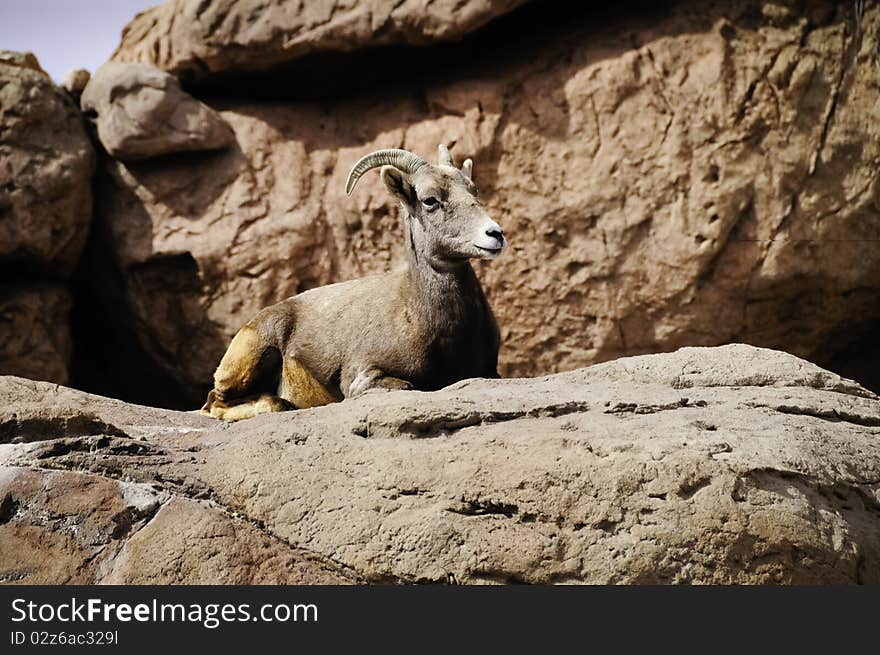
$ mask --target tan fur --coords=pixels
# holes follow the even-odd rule
[[[286,358],[283,365],[280,392],[281,397],[291,402],[298,408],[303,409],[325,405],[342,400],[341,395],[332,393],[322,384],[317,380],[313,374],[294,358]]]
[[[464,171],[455,168],[448,150],[441,146],[439,166],[424,164],[411,173],[385,165],[380,177],[401,205],[408,265],[400,270],[312,289],[263,309],[234,336],[214,375],[214,386],[201,412],[230,422],[267,412],[320,406],[354,397],[372,389],[435,390],[469,377],[497,377],[499,329],[469,259],[494,259],[505,246],[503,234],[479,202],[469,164]]]
[[[237,421],[267,412],[316,407],[340,401],[343,396],[331,392],[306,368],[293,357],[284,358],[277,396],[269,393],[241,396],[258,381],[256,377],[260,372],[260,364],[267,349],[275,345],[255,327],[249,323],[236,334],[221,361],[214,375],[214,388],[200,413],[228,421]]]
[[[236,421],[254,417],[265,413],[286,411],[295,408],[288,402],[276,396],[269,394],[262,394],[256,397],[249,397],[238,400],[236,403],[229,405],[217,399],[209,400],[210,406],[208,410],[202,409],[201,413],[219,419],[227,421]]]
[[[260,365],[266,351],[271,346],[255,327],[248,323],[234,337],[215,372],[214,379],[214,387],[201,411],[202,414],[229,421],[236,421],[269,412],[282,411],[295,408],[289,401],[269,393],[244,395],[254,384],[261,369]]]
[[[248,389],[254,382],[253,378],[258,368],[259,361],[266,346],[255,329],[246,324],[234,337],[214,374],[214,389],[220,392],[220,397],[224,398],[227,392],[239,389],[244,390]]]

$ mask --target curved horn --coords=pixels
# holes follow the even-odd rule
[[[360,177],[365,173],[373,168],[390,165],[410,175],[422,167],[428,165],[424,159],[408,151],[400,149],[385,149],[374,152],[363,157],[354,165],[349,174],[346,185],[346,193],[350,195]]]
[[[451,155],[446,145],[441,143],[438,148],[439,153],[438,160],[438,164],[448,166],[454,166],[453,160]]]

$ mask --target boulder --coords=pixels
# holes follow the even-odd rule
[[[64,89],[76,99],[79,99],[90,79],[91,75],[89,71],[85,69],[80,68],[69,71],[64,77],[61,84]]]
[[[0,49],[0,65],[11,67],[18,67],[37,72],[49,78],[48,73],[43,69],[35,55],[31,52],[22,52]]]
[[[403,239],[396,207],[374,173],[364,178],[351,198],[344,195],[345,176],[358,157],[380,147],[404,147],[432,159],[439,141],[448,143],[459,161],[472,156],[485,205],[510,238],[510,250],[478,271],[502,327],[501,374],[532,375],[569,369],[626,355],[738,341],[782,349],[847,371],[856,336],[875,333],[880,320],[880,256],[875,246],[880,229],[880,118],[873,47],[878,42],[880,7],[867,6],[856,37],[848,6],[818,2],[809,12],[763,11],[761,3],[720,2],[694,13],[691,3],[677,3],[656,12],[529,6],[454,48],[373,54],[367,69],[350,56],[346,75],[352,84],[375,68],[388,78],[355,93],[256,102],[234,97],[235,85],[215,106],[236,133],[236,144],[222,153],[139,164],[109,160],[103,174],[106,187],[101,215],[107,278],[120,282],[107,322],[126,321],[149,359],[190,392],[185,402],[199,404],[219,358],[235,331],[260,309],[308,288],[389,269],[401,261]],[[135,52],[130,43],[164,42],[166,23],[152,18],[196,9],[193,4],[169,3],[134,21],[117,56]],[[414,95],[411,72],[443,69]],[[187,58],[170,46],[157,49],[171,71]],[[217,47],[222,54],[259,57],[259,47]],[[213,26],[239,25],[217,13]],[[274,87],[290,88],[279,69]],[[209,14],[219,3],[199,4]]]
[[[26,285],[0,286],[0,372],[5,375],[12,375],[67,384],[69,379],[69,366],[72,348],[69,319],[72,303],[71,293],[63,285],[25,284]]]
[[[0,557],[4,562],[0,578],[4,583],[63,584],[82,584],[90,581],[105,551],[114,552],[113,543],[131,531],[136,531],[159,507],[162,496],[148,486],[119,482],[105,478],[64,471],[41,471],[24,468],[6,467],[0,470]]]
[[[709,583],[880,584],[880,398],[855,383],[788,354],[739,344],[627,358],[541,379],[467,380],[437,392],[375,392],[328,407],[266,415],[229,426],[200,415],[131,405],[60,387],[11,377],[0,378],[0,580],[30,583],[459,582],[469,584],[526,583]]]
[[[328,2],[302,2],[295,0],[277,0],[273,2],[221,0],[194,3],[183,0],[172,0],[138,14],[123,31],[122,41],[113,56],[114,61],[147,63],[188,79],[202,79],[218,73],[264,70],[314,53],[351,51],[387,45],[424,45],[458,39],[522,4],[525,0],[406,0],[393,2],[386,0]]]
[[[94,169],[94,153],[79,112],[64,90],[54,84],[31,53],[22,54],[4,51],[0,55],[0,265],[11,272],[34,271],[56,278],[64,278],[74,269],[86,241],[92,208],[91,179]]]
[[[81,115],[65,91],[54,84],[31,53],[0,51],[0,373],[18,375],[61,383],[68,383],[71,348],[69,317],[72,301],[67,281],[77,264],[86,243],[92,216],[92,177],[94,170],[94,152]]]
[[[0,558],[3,562],[0,580],[5,583],[45,584],[92,584],[99,581],[114,584],[343,584],[351,582],[340,569],[269,537],[241,519],[237,519],[202,501],[173,497],[148,485],[113,480],[101,476],[62,471],[50,472],[11,467],[0,469]]]
[[[228,146],[233,140],[233,133],[227,124],[209,107],[184,92],[175,77],[148,65],[109,62],[98,69],[83,90],[81,100],[82,110],[95,121],[100,142],[111,156],[120,160],[137,160],[173,153],[212,150]]]

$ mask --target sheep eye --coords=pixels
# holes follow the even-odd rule
[[[428,197],[422,201],[424,206],[429,210],[433,210],[437,208],[440,204],[439,200],[435,197]]]

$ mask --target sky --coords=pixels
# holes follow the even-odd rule
[[[139,12],[149,7],[161,4],[161,0],[0,0],[0,49],[34,52],[44,70],[58,83],[71,69],[84,68],[91,72],[107,61],[119,43],[123,27]]]

